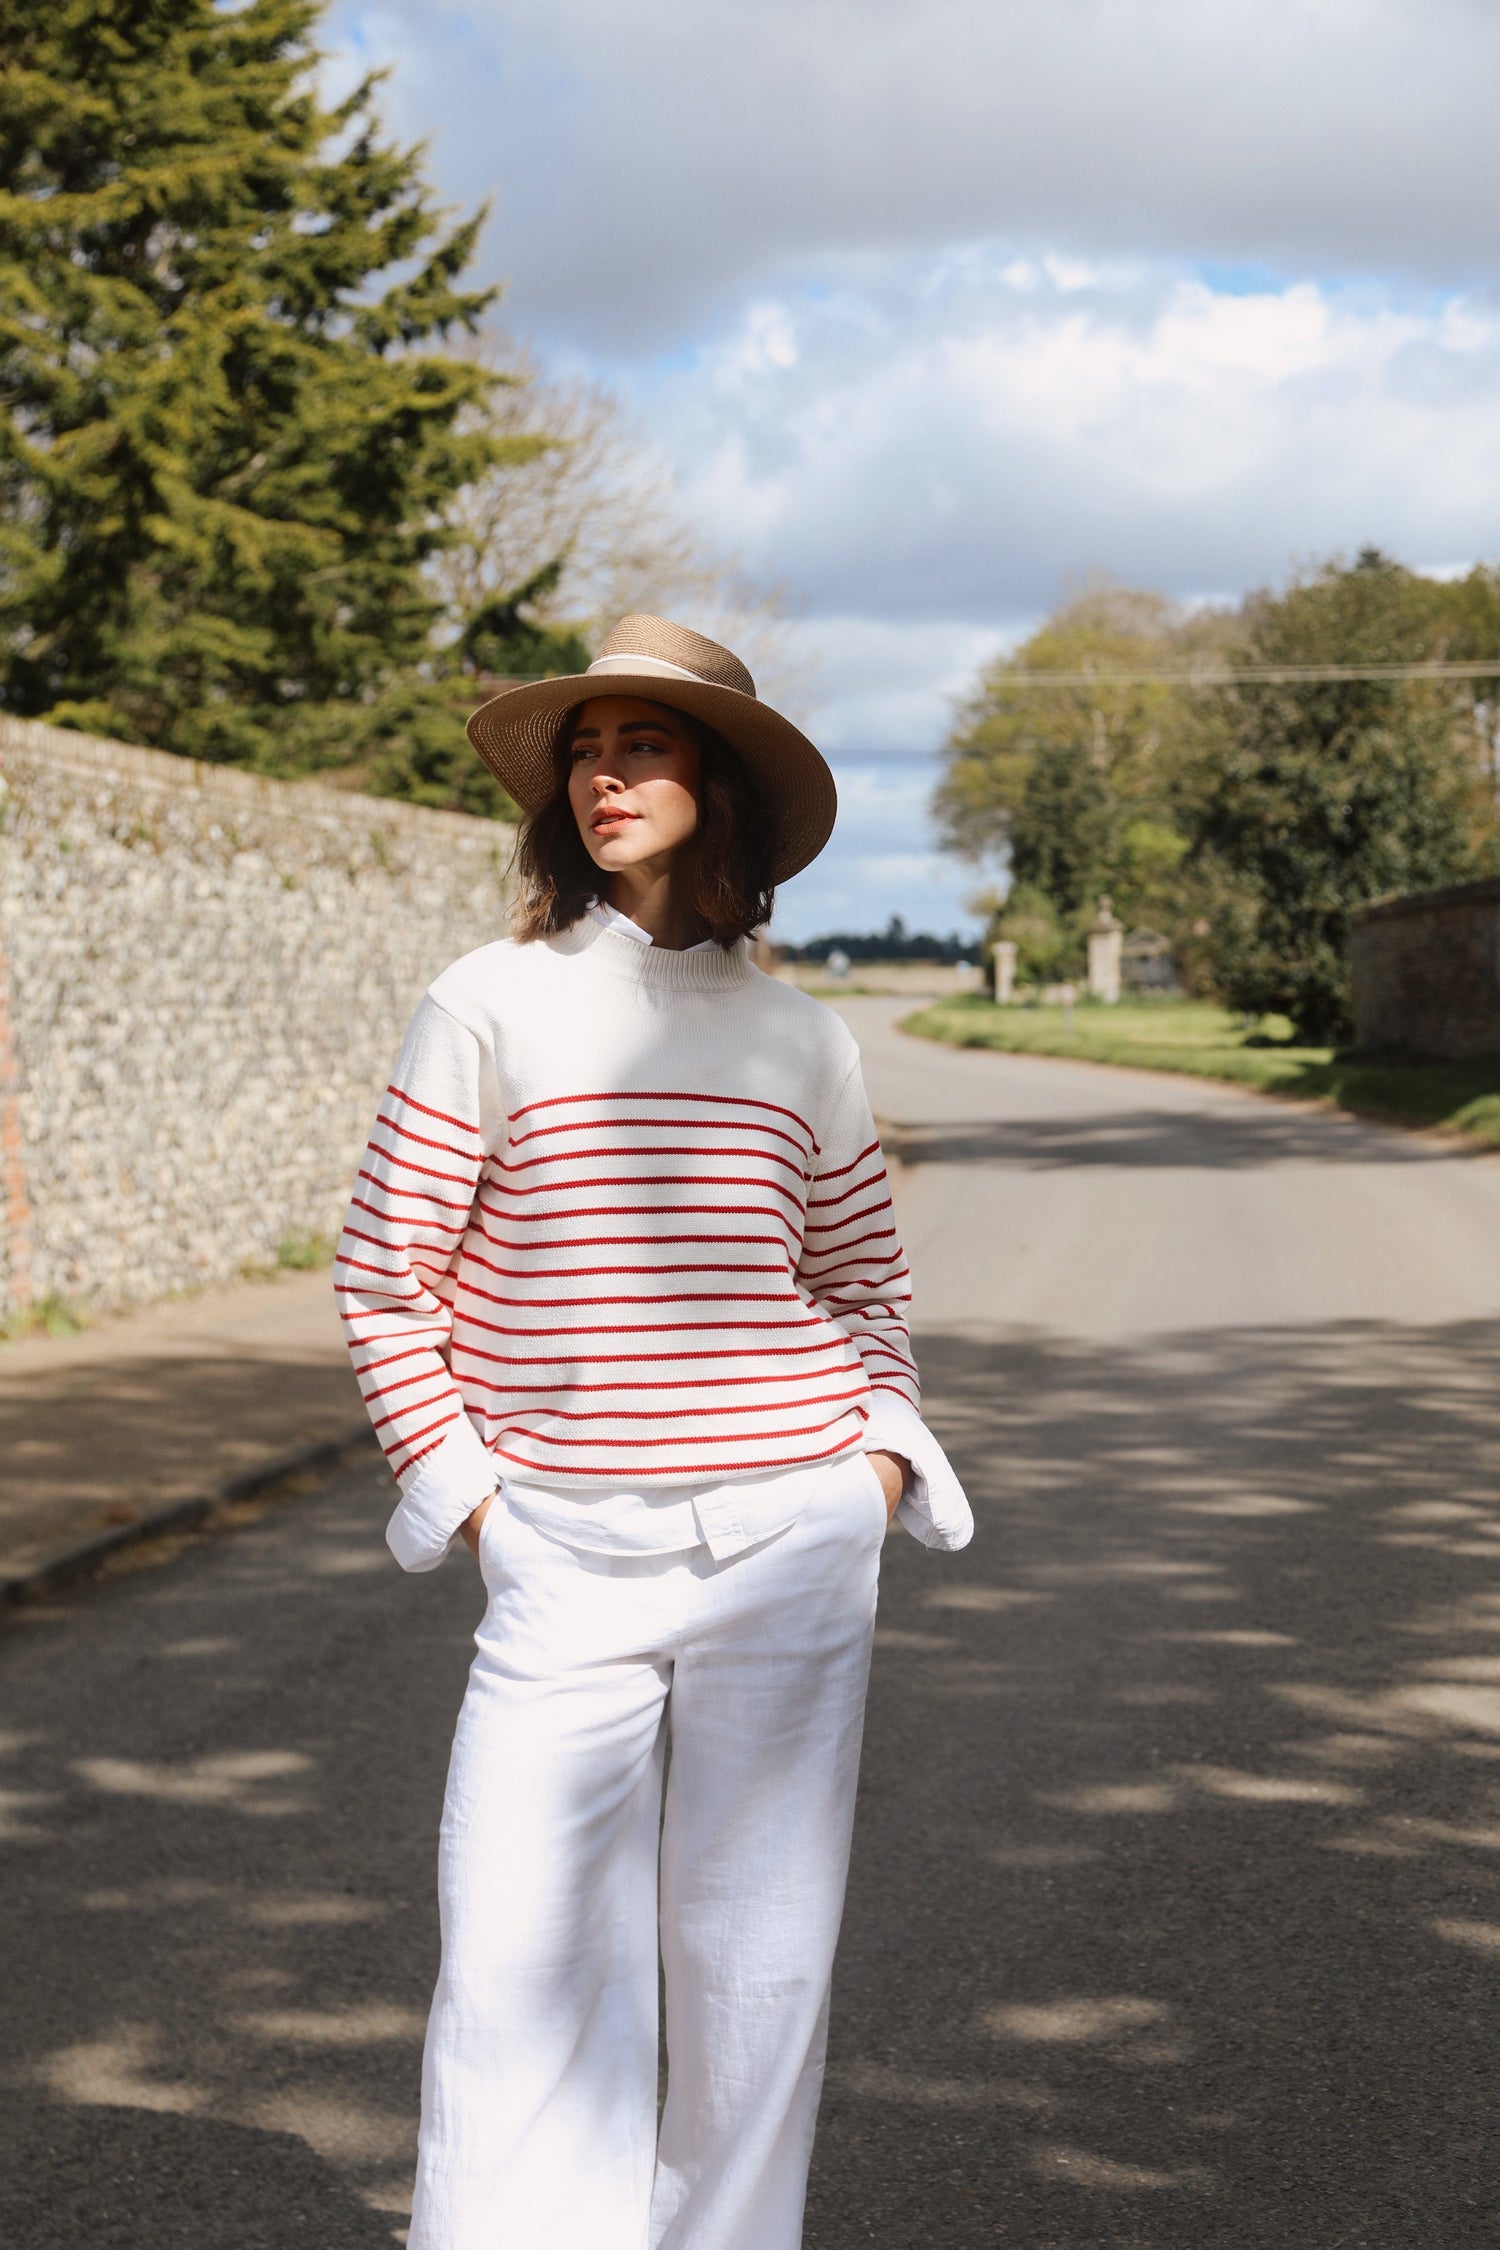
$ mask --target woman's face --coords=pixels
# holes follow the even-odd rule
[[[699,750],[689,719],[666,706],[630,696],[601,696],[582,704],[575,716],[568,787],[570,802],[588,853],[600,870],[612,873],[667,860],[697,829],[699,813],[698,784]]]

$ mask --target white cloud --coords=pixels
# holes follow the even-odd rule
[[[638,0],[337,0],[330,28],[345,52],[396,64],[387,100],[403,129],[435,137],[435,161],[446,184],[469,200],[495,195],[491,268],[512,278],[517,319],[592,345],[642,345],[686,333],[769,278],[862,250],[935,252],[951,241],[1003,235],[1022,263],[1047,264],[1051,288],[1086,285],[1093,260],[1119,254],[1258,261],[1285,271],[1390,270],[1453,283],[1495,273],[1493,88],[1500,79],[1500,10],[1478,0],[996,0]]]
[[[1009,637],[993,629],[960,623],[824,616],[793,623],[789,629],[795,654],[819,690],[807,722],[830,757],[859,759],[927,753],[946,733],[953,701],[969,688],[979,667],[1002,648]]]
[[[681,465],[696,514],[758,567],[790,580],[814,615],[943,626],[928,654],[951,647],[958,621],[993,632],[1051,606],[1068,574],[1096,566],[1186,596],[1281,576],[1293,560],[1380,542],[1413,562],[1492,552],[1500,519],[1500,309],[1476,298],[1396,295],[1306,281],[1234,291],[1182,270],[1136,263],[1057,280],[1038,266],[1021,273],[1002,247],[975,248],[935,270],[918,260],[863,260],[819,291],[764,298],[694,356],[634,375],[644,407]],[[773,331],[783,343],[774,363],[745,341]]]

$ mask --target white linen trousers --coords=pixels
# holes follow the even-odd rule
[[[427,2034],[418,2181],[408,2250],[796,2250],[823,2071],[831,1971],[843,1904],[886,1507],[875,1470],[863,1452],[833,1464],[791,1526],[718,1563],[706,1549],[624,1556],[579,1550],[545,1535],[497,1497],[483,1523],[479,1554],[489,1599],[455,1739],[440,1840],[442,1967]],[[657,2132],[658,1944],[664,1976],[669,2087]]]

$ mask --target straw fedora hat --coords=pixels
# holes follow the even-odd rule
[[[670,706],[710,725],[738,752],[776,811],[779,838],[770,880],[782,883],[814,859],[830,835],[838,808],[834,778],[818,750],[793,724],[758,699],[751,673],[731,651],[684,626],[639,613],[616,623],[585,673],[523,684],[496,695],[469,718],[466,734],[478,754],[524,811],[535,814],[551,799],[556,783],[554,748],[568,713],[592,698],[604,695],[640,696]]]

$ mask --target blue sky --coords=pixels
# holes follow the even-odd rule
[[[1500,12],[1485,0],[932,0],[481,0],[339,0],[327,27],[335,81],[372,62],[390,67],[384,113],[400,134],[429,141],[432,172],[457,205],[493,201],[482,270],[507,285],[503,321],[548,360],[613,385],[673,464],[689,511],[713,541],[789,591],[810,686],[803,717],[836,765],[844,810],[830,851],[785,892],[779,920],[790,936],[887,919],[954,927],[980,874],[936,854],[924,810],[953,697],[1081,574],[1101,570],[1185,598],[1226,596],[1374,540],[1423,568],[1500,556],[1500,333],[1491,114],[1500,72]]]

